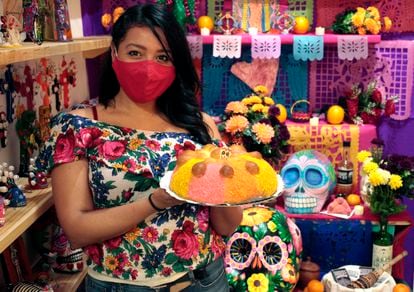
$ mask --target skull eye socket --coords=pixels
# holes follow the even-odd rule
[[[293,166],[282,170],[282,177],[285,184],[287,188],[288,188],[296,184],[298,181],[300,177],[300,171],[297,167]]]
[[[324,185],[326,182],[326,175],[324,175],[324,173],[321,168],[313,166],[312,166],[305,168],[304,175],[304,179],[307,185],[313,188],[319,187]]]
[[[238,239],[233,242],[233,243],[230,248],[230,255],[233,260],[237,263],[238,263],[242,264],[247,262],[252,251],[252,246],[251,244],[248,240],[244,239]]]
[[[278,243],[272,242],[271,242],[264,245],[262,251],[264,260],[270,265],[272,265],[272,266],[277,264],[281,261],[282,257],[282,252],[281,248]]]

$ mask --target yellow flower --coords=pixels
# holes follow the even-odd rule
[[[245,105],[248,106],[252,104],[253,102],[252,98],[250,97],[246,97],[244,98],[243,98],[241,102]]]
[[[371,157],[372,157],[372,156],[371,152],[370,152],[366,150],[364,150],[360,151],[357,155],[357,160],[362,163],[363,162],[364,162],[366,158]]]
[[[364,9],[358,6],[357,11],[352,17],[352,24],[356,27],[358,28],[362,26],[364,22],[365,16],[366,13]]]
[[[274,100],[272,98],[268,97],[264,97],[264,103],[267,105],[273,105],[274,104]]]
[[[381,20],[380,19],[380,14],[377,8],[373,6],[371,6],[367,8],[367,11],[372,18],[377,21]]]
[[[393,174],[390,176],[389,185],[393,191],[399,188],[403,185],[401,176]]]
[[[131,231],[125,234],[124,237],[127,241],[131,243],[132,242],[141,234],[141,232],[139,228],[136,228]]]
[[[233,102],[229,102],[226,107],[225,110],[226,113],[243,114],[247,113],[248,109],[246,105],[239,101],[231,101]]]
[[[372,186],[376,187],[377,186],[389,184],[388,183],[391,175],[389,171],[384,170],[380,168],[377,169],[369,173],[368,179]]]
[[[143,141],[141,139],[133,138],[130,140],[129,147],[131,150],[135,150],[141,145]]]
[[[117,259],[115,257],[111,255],[108,255],[105,257],[104,266],[107,268],[112,271],[113,271],[117,268],[119,263]]]
[[[100,136],[104,137],[108,137],[110,135],[110,131],[106,130],[102,130],[102,135]]]
[[[392,26],[392,20],[388,17],[387,16],[383,18],[384,28],[383,30],[386,32],[390,31],[390,30]]]
[[[251,111],[258,112],[262,112],[262,111],[264,107],[262,104],[254,104],[251,109],[253,110]]]
[[[283,280],[291,284],[295,284],[297,281],[295,270],[295,268],[290,264],[286,264],[282,269],[281,273]]]
[[[267,114],[269,110],[269,107],[267,106],[263,106],[262,111],[262,113]]]
[[[229,120],[227,120],[225,124],[226,128],[226,131],[232,134],[234,134],[238,132],[242,132],[246,129],[249,124],[249,122],[246,117],[239,115],[234,115],[236,116],[232,116]]]
[[[249,292],[268,292],[268,289],[269,281],[266,276],[262,273],[258,274],[254,273],[256,274],[253,274],[247,279],[248,289]]]
[[[118,170],[127,171],[128,169],[129,168],[125,165],[120,163],[115,163],[113,166],[114,168]]]
[[[204,241],[204,237],[200,235],[197,238],[199,245],[199,250],[202,255],[206,255],[209,251],[209,247]]]
[[[260,95],[266,95],[268,94],[268,90],[266,86],[260,85],[255,87],[254,87],[253,91]]]
[[[272,232],[275,232],[277,229],[277,225],[272,221],[268,221],[267,225],[268,229]]]
[[[266,208],[256,207],[252,207],[243,210],[243,215],[242,222],[239,224],[242,226],[248,226],[252,227],[268,221],[271,219],[273,212],[270,210]]]
[[[377,170],[379,167],[377,163],[370,161],[368,162],[363,164],[363,171],[368,174],[369,174],[373,171]]]
[[[373,34],[378,34],[380,32],[381,26],[380,22],[378,22],[371,18],[367,18],[366,20],[365,18],[364,24],[367,30],[369,31]]]
[[[270,125],[262,123],[257,123],[252,126],[252,131],[256,136],[260,143],[266,144],[270,143],[275,134],[273,129]]]
[[[252,105],[253,104],[262,104],[262,99],[258,96],[253,95],[253,96],[250,97]]]

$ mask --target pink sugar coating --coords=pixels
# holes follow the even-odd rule
[[[215,163],[211,163],[207,165],[206,173],[202,177],[198,178],[193,176],[189,184],[189,189],[188,198],[194,201],[207,203],[214,204],[218,204],[223,203],[224,194],[225,188],[224,186],[225,182],[224,178],[220,175],[220,171],[222,164]]]

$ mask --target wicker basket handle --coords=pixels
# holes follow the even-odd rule
[[[311,103],[307,100],[304,99],[298,100],[297,101],[293,103],[290,109],[291,116],[293,113],[294,107],[299,104],[302,103],[307,103],[309,105],[308,112],[309,113],[311,113],[310,104]]]

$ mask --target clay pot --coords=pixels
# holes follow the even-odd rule
[[[319,280],[320,276],[320,269],[319,265],[314,262],[312,262],[310,257],[307,257],[306,261],[302,261],[302,262],[300,266],[299,280],[298,284],[299,288],[300,288],[304,289],[310,281],[314,279]]]

